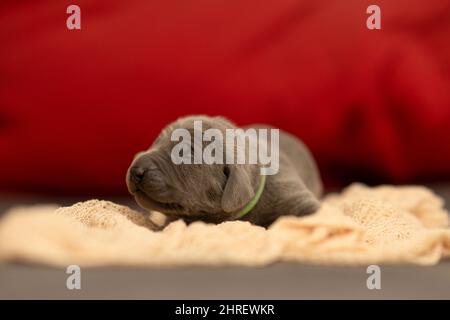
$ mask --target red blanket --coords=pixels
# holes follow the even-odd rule
[[[450,0],[335,1],[261,0],[195,0],[76,1],[81,9],[81,30],[67,30],[66,23],[68,1],[9,1],[0,2],[0,190],[25,191],[117,194],[126,192],[124,181],[127,166],[136,152],[148,147],[164,125],[182,115],[200,113],[225,115],[239,124],[265,122],[296,134],[309,145],[318,161],[325,181],[409,182],[450,177]],[[380,6],[382,15],[381,30],[366,29],[366,6],[374,3]]]

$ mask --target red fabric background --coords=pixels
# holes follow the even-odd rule
[[[65,25],[66,7],[73,2],[43,0],[25,1],[9,1],[0,2],[0,189],[8,191],[114,194],[125,193],[124,176],[129,163],[136,152],[148,147],[163,126],[182,115],[200,113],[225,115],[240,124],[266,122],[298,135],[310,146],[319,162],[325,180],[343,179],[344,183],[354,179],[382,182],[406,182],[450,177],[450,0],[422,0],[374,1],[382,8],[382,31],[370,31],[365,26],[367,6],[373,2],[357,0],[324,1],[274,0],[196,0],[76,1],[82,11],[82,31],[68,31]]]

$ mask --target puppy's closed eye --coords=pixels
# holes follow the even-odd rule
[[[224,166],[223,171],[223,173],[228,180],[230,174],[230,170],[228,166]]]

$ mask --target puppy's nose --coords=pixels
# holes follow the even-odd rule
[[[139,167],[132,167],[130,170],[130,179],[137,185],[141,183],[144,177],[146,170],[145,168]]]

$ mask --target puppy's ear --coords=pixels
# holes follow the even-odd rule
[[[221,205],[224,212],[233,212],[238,210],[245,206],[255,195],[257,188],[259,173],[258,167],[254,165],[225,165],[224,172],[228,177],[221,200]]]

